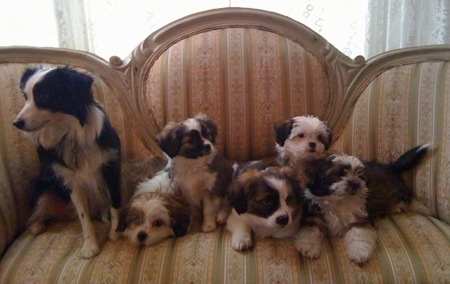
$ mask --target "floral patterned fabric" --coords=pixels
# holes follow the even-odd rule
[[[342,239],[327,239],[321,256],[315,260],[306,259],[296,252],[292,239],[277,240],[271,239],[257,240],[255,249],[245,253],[234,252],[231,248],[231,235],[223,228],[212,233],[200,233],[192,234],[176,239],[170,239],[152,247],[138,248],[123,240],[114,242],[104,241],[101,253],[92,260],[83,259],[78,253],[81,245],[81,229],[79,223],[56,224],[40,236],[34,237],[27,233],[22,234],[4,256],[0,265],[0,283],[190,283],[383,283],[442,283],[450,278],[450,245],[450,226],[438,220],[414,214],[404,214],[383,219],[377,222],[379,238],[375,253],[368,263],[359,266],[348,260]],[[106,224],[96,224],[101,239],[105,240],[108,233]]]

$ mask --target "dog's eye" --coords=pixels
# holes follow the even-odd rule
[[[297,135],[297,137],[302,138],[304,138],[304,135],[305,134],[301,133]]]
[[[49,99],[49,95],[45,93],[41,92],[36,92],[34,96],[34,100],[35,100],[37,104],[44,103],[46,103]]]
[[[266,198],[260,201],[263,206],[267,207],[272,205],[273,201],[271,198]]]
[[[160,219],[156,219],[158,220],[154,220],[152,224],[153,227],[159,227],[163,226],[164,222]]]
[[[295,199],[292,195],[288,195],[290,196],[287,196],[286,200],[286,204],[288,205],[292,205],[295,201]]]

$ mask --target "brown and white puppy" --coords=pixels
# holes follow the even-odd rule
[[[289,167],[270,167],[264,170],[260,169],[259,164],[253,164],[247,169],[242,169],[230,188],[229,199],[232,211],[227,221],[226,229],[232,233],[232,248],[237,251],[242,251],[252,248],[253,244],[252,236],[256,238],[272,237],[275,238],[287,238],[292,236],[299,230],[302,207],[301,195],[302,195],[299,183]]]
[[[275,124],[277,162],[279,165],[283,165],[291,167],[299,173],[301,178],[305,180],[304,171],[310,162],[314,160],[323,158],[331,144],[332,140],[332,135],[331,131],[325,123],[317,118],[312,116],[298,116]]]
[[[302,227],[296,237],[295,244],[297,250],[305,256],[315,258],[319,256],[323,239],[326,234],[336,237],[343,237],[348,257],[353,261],[360,264],[369,260],[376,246],[377,232],[370,221],[366,207],[366,203],[369,192],[364,179],[365,172],[363,163],[355,157],[342,154],[340,155],[333,155],[328,158],[316,161],[323,166],[316,166],[315,171],[309,179],[305,193],[305,204],[306,212]]]
[[[225,158],[218,154],[215,147],[217,132],[217,128],[216,123],[206,115],[200,114],[193,118],[177,123],[169,123],[157,136],[157,140],[162,150],[171,158],[168,166],[172,174],[173,187],[181,191],[188,201],[195,216],[200,215],[202,220],[201,231],[206,232],[214,231],[216,228],[216,222],[219,224],[225,224],[229,211],[229,206],[226,197],[229,185],[231,182],[233,171],[232,165]]]
[[[173,191],[171,186],[170,171],[164,170],[155,175],[154,177],[145,181],[138,185],[137,190],[126,207],[121,211],[119,220],[118,231],[123,232],[125,237],[132,243],[139,246],[148,246],[156,244],[170,237],[180,237],[185,235],[188,231],[190,223],[190,207],[185,201],[183,196],[178,192]]]

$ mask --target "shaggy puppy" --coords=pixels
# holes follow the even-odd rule
[[[307,257],[314,258],[320,255],[322,240],[327,233],[334,237],[343,236],[348,258],[357,263],[363,263],[370,259],[376,245],[376,231],[369,221],[366,205],[366,201],[369,191],[364,180],[364,166],[360,160],[353,156],[341,155],[332,155],[327,159],[317,160],[318,164],[309,180],[305,194],[307,212],[303,221],[303,225],[296,237],[295,244],[297,250]]]
[[[199,218],[195,217],[194,219],[202,219],[201,231],[206,232],[214,231],[216,228],[216,222],[219,224],[225,224],[229,211],[229,206],[226,197],[228,187],[231,182],[233,171],[232,165],[217,153],[215,146],[217,133],[217,128],[216,123],[206,115],[200,114],[192,118],[188,119],[179,123],[168,123],[157,137],[161,149],[171,158],[168,166],[172,174],[173,187],[181,192],[187,199],[195,216],[200,215]]]
[[[108,237],[113,240],[117,238],[118,211],[121,205],[120,184],[121,160],[120,141],[102,106],[94,100],[92,89],[93,78],[69,68],[36,69],[26,69],[20,81],[20,87],[25,99],[25,104],[13,123],[17,128],[29,134],[36,144],[41,167],[41,171],[34,184],[35,204],[34,211],[29,220],[30,230],[33,234],[40,234],[44,229],[47,221],[53,219],[72,219],[78,216],[82,226],[83,242],[81,253],[84,258],[91,258],[100,252],[91,217],[106,216],[105,210],[111,207],[111,229]]]
[[[121,212],[119,220],[118,231],[124,232],[125,237],[135,245],[144,246],[153,245],[171,237],[178,237],[183,236],[187,233],[190,222],[190,206],[185,204],[183,196],[179,193],[172,191],[171,182],[169,171],[163,170],[155,175],[154,177],[145,181],[138,185],[137,190],[127,206]]]
[[[375,247],[376,239],[376,231],[371,225],[377,218],[405,211],[415,211],[425,214],[429,214],[428,209],[419,202],[415,200],[413,190],[406,185],[402,177],[402,173],[413,169],[419,165],[426,155],[430,148],[429,144],[415,147],[407,151],[396,160],[390,163],[383,163],[372,161],[362,163],[355,157],[344,155],[333,155],[326,159],[319,160],[307,171],[310,178],[305,195],[307,202],[308,213],[303,221],[304,225],[297,236],[295,243],[296,247],[302,254],[311,258],[319,257],[323,236],[327,233],[333,236],[343,235],[349,258],[357,263],[363,263],[369,259]]]
[[[309,167],[310,162],[324,157],[332,141],[332,136],[331,131],[324,122],[315,117],[309,116],[299,116],[275,124],[277,163],[281,165],[289,166],[299,173],[301,179],[306,181],[305,169]]]
[[[229,197],[230,203],[233,209],[228,219],[226,228],[232,233],[232,248],[237,251],[249,250],[253,245],[252,235],[256,238],[272,237],[275,238],[287,238],[293,236],[298,230],[300,225],[301,209],[301,189],[290,168],[286,167],[271,167],[261,171],[261,164],[257,163],[255,164],[250,164],[248,168],[241,169],[239,174],[234,181],[230,189]]]

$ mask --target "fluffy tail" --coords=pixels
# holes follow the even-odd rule
[[[400,173],[413,169],[420,164],[426,155],[429,149],[431,149],[431,144],[424,144],[426,145],[417,146],[409,150],[402,155],[395,161],[390,164],[390,168],[391,167],[393,171]]]

